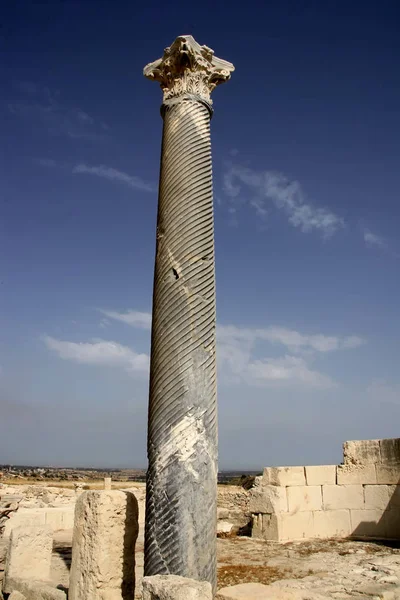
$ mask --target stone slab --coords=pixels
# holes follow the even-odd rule
[[[388,507],[390,499],[390,486],[384,485],[365,485],[364,489],[365,509],[373,509],[386,510]]]
[[[5,567],[4,592],[9,593],[14,590],[10,586],[10,581],[15,578],[19,578],[22,574],[26,580],[32,579],[49,580],[50,576],[51,561],[53,541],[53,534],[50,527],[43,526],[41,527],[19,527],[12,530],[9,541]]]
[[[305,471],[303,466],[295,466],[293,467],[267,467],[264,469],[262,483],[263,485],[290,486],[305,485]]]
[[[380,440],[353,440],[344,442],[343,447],[344,464],[349,465],[373,465],[380,462],[381,459],[380,454]]]
[[[380,451],[381,463],[387,465],[399,465],[400,469],[400,438],[395,438],[391,439],[380,439]]]
[[[273,485],[262,485],[250,491],[249,506],[249,513],[253,514],[258,513],[266,513],[287,512],[288,506],[286,488]]]
[[[314,527],[313,514],[310,510],[293,514],[290,513],[278,515],[278,527],[279,541],[288,541],[305,539],[314,537]]]
[[[131,492],[121,491],[92,490],[81,493],[76,503],[69,591],[69,600],[133,600],[135,583],[135,545],[138,533],[138,502]]]
[[[305,468],[306,484],[310,486],[317,485],[336,485],[336,473],[337,465],[317,465],[315,466],[306,466]]]
[[[20,578],[11,578],[10,583],[11,589],[19,592],[29,600],[66,600],[67,597],[65,592],[61,590],[51,586],[47,583],[35,580],[27,580]]]
[[[363,510],[350,510],[350,514],[352,530],[352,537],[361,537],[382,538],[386,537],[387,524],[384,518],[384,511],[375,509],[367,509]]]
[[[174,575],[156,575],[154,576],[144,577],[142,583],[142,600],[212,600],[212,588],[209,582],[195,580]]]
[[[396,484],[396,485],[400,483],[400,466],[393,466],[378,464],[376,467],[376,476],[377,480],[376,483],[381,484]]]
[[[323,511],[316,511],[313,513],[314,521],[314,529],[315,537],[324,539],[325,538],[341,538],[349,536],[351,533],[351,529],[350,510],[325,510]]]
[[[375,484],[378,483],[377,480],[376,468],[374,464],[366,465],[356,464],[358,465],[337,465],[337,485]]]
[[[306,589],[292,589],[279,587],[274,584],[269,586],[259,583],[245,583],[221,589],[217,594],[215,600],[301,600],[323,600],[323,597]]]
[[[322,489],[323,505],[325,510],[356,509],[364,509],[364,494],[362,485],[324,485]]]
[[[318,510],[322,510],[322,495],[321,486],[312,486],[308,485],[306,486],[291,486],[286,488],[288,503],[288,508],[290,513]]]

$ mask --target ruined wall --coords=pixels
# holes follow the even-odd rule
[[[348,537],[363,537],[385,539],[400,539],[400,438],[379,440],[351,441],[344,443],[344,463],[340,465],[265,468],[262,477],[250,495],[249,505],[252,521],[252,536],[269,540],[284,541],[313,538]]]

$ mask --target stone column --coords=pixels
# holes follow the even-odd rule
[[[215,285],[213,207],[210,120],[212,113],[210,94],[217,85],[229,79],[234,65],[213,56],[213,50],[199,44],[190,36],[180,36],[164,53],[163,57],[145,67],[144,76],[160,82],[164,95],[162,107],[163,129],[157,227],[157,239],[154,282],[148,433],[148,458],[145,543],[145,575],[172,574],[210,582],[215,591],[216,583],[217,420],[215,334]]]

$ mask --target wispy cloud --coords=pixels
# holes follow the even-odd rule
[[[329,376],[317,371],[312,365],[316,357],[331,352],[358,348],[367,342],[359,336],[339,336],[319,334],[307,334],[291,329],[275,326],[264,328],[249,328],[232,325],[217,325],[217,353],[221,378],[225,381],[257,386],[275,384],[298,384],[321,388],[335,385]],[[122,312],[100,309],[101,313],[107,318],[125,323],[135,328],[151,330],[151,313],[131,310]],[[278,348],[282,346],[282,356],[275,357]]]
[[[79,363],[90,365],[117,367],[122,368],[129,372],[133,372],[147,374],[149,366],[149,358],[147,354],[141,353],[137,353],[133,350],[116,342],[103,340],[93,340],[89,342],[74,342],[59,340],[49,336],[44,336],[43,340],[48,349],[56,353],[61,359],[70,360]]]
[[[154,184],[146,182],[138,176],[130,175],[114,168],[103,165],[95,166],[90,166],[83,163],[74,166],[72,172],[76,174],[87,174],[96,176],[127,185],[132,188],[148,192],[153,192],[157,189]]]
[[[368,247],[377,247],[383,250],[387,250],[388,248],[388,244],[384,238],[374,233],[368,229],[364,229],[364,241]]]
[[[244,205],[250,206],[261,219],[267,219],[271,207],[277,209],[285,213],[291,225],[306,233],[318,230],[324,237],[329,237],[345,226],[344,219],[328,209],[316,206],[307,201],[299,181],[290,179],[281,173],[270,171],[256,171],[250,168],[231,164],[225,172],[223,180],[223,189],[231,204],[237,209]]]
[[[88,139],[97,140],[103,137],[108,128],[104,122],[97,122],[94,118],[81,108],[77,107],[69,107],[62,103],[59,92],[53,92],[49,88],[39,86],[33,82],[17,82],[15,87],[19,94],[19,98],[8,105],[9,111],[16,116],[29,120],[34,124],[44,128],[51,134],[67,136],[72,139]]]
[[[149,330],[151,329],[151,324],[152,318],[151,313],[138,311],[130,310],[124,312],[120,312],[111,310],[99,309],[99,312],[111,319],[117,320],[127,324],[133,327]]]

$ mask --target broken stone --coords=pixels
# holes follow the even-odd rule
[[[156,575],[143,578],[143,591],[142,600],[212,600],[212,590],[210,582],[202,582],[187,578],[174,575]]]

